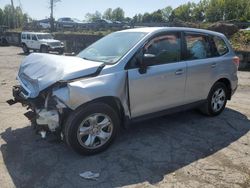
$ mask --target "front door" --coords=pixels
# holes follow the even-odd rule
[[[166,109],[184,104],[184,97],[186,77],[186,73],[187,69],[186,62],[181,62],[181,42],[179,33],[166,33],[166,34],[154,37],[145,47],[144,52],[144,57],[156,57],[150,62],[145,62],[145,58],[143,58],[142,63],[147,63],[147,69],[145,73],[141,72],[136,67],[128,69],[129,90],[130,106],[131,114],[132,118]]]

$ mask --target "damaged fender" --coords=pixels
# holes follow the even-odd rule
[[[67,84],[67,86],[53,91],[52,96],[55,96],[61,101],[68,107],[73,110],[74,110],[81,105],[96,99],[103,97],[114,97],[119,99],[123,107],[126,116],[130,117],[129,106],[128,92],[128,88],[127,71],[121,71],[116,73],[101,75],[97,77],[86,78],[73,82]]]

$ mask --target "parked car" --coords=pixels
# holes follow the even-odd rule
[[[57,27],[60,28],[80,28],[84,23],[77,19],[73,18],[65,17],[66,18],[61,18],[57,20]]]
[[[45,19],[37,21],[38,26],[42,28],[43,29],[47,29],[51,28],[50,23],[50,19]]]
[[[109,29],[113,27],[114,27],[115,24],[110,20],[104,19],[100,19],[96,20],[92,23],[94,23],[94,27],[97,29]]]
[[[31,50],[37,51],[38,50],[43,53],[47,53],[51,51],[55,51],[59,53],[59,54],[63,54],[64,50],[64,45],[61,41],[53,39],[52,35],[48,33],[27,32],[22,32],[21,35],[21,42],[22,48],[24,53],[29,53],[30,49]]]
[[[69,57],[44,54],[32,54],[25,58],[20,66],[17,78],[21,84],[13,87],[14,101],[8,101],[12,104],[18,102],[29,107],[33,110],[26,115],[42,130],[59,132],[69,145],[76,151],[82,154],[94,154],[105,150],[115,138],[120,127],[135,121],[143,120],[172,112],[194,108],[198,108],[205,114],[209,116],[219,115],[224,109],[227,102],[232,96],[236,90],[238,81],[237,74],[237,69],[239,65],[239,58],[235,54],[227,38],[222,34],[215,32],[204,30],[185,28],[141,28],[119,31],[106,36],[85,49],[75,57]]]

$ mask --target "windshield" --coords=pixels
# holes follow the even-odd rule
[[[109,64],[113,64],[115,63],[121,58],[137,43],[148,33],[138,32],[117,32],[108,35],[104,37],[88,47],[78,54],[79,57],[93,61],[98,61],[103,62]]]
[[[37,37],[39,40],[46,39],[53,39],[52,35],[50,34],[38,34]]]

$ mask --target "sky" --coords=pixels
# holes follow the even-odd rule
[[[102,13],[108,8],[113,8],[121,7],[125,12],[125,17],[132,17],[136,14],[141,13],[150,12],[167,7],[167,6],[171,6],[175,8],[182,4],[189,2],[187,1],[195,2],[199,2],[199,0],[61,0],[61,2],[57,3],[54,13],[54,17],[57,19],[61,17],[69,17],[76,18],[80,20],[85,20],[85,14],[89,12],[93,14],[96,10]],[[43,19],[49,16],[50,12],[48,6],[49,8],[49,0],[13,0],[15,6],[21,6],[23,12],[28,13],[29,16],[34,19]],[[0,8],[4,8],[5,4],[10,4],[11,0],[0,0]]]

